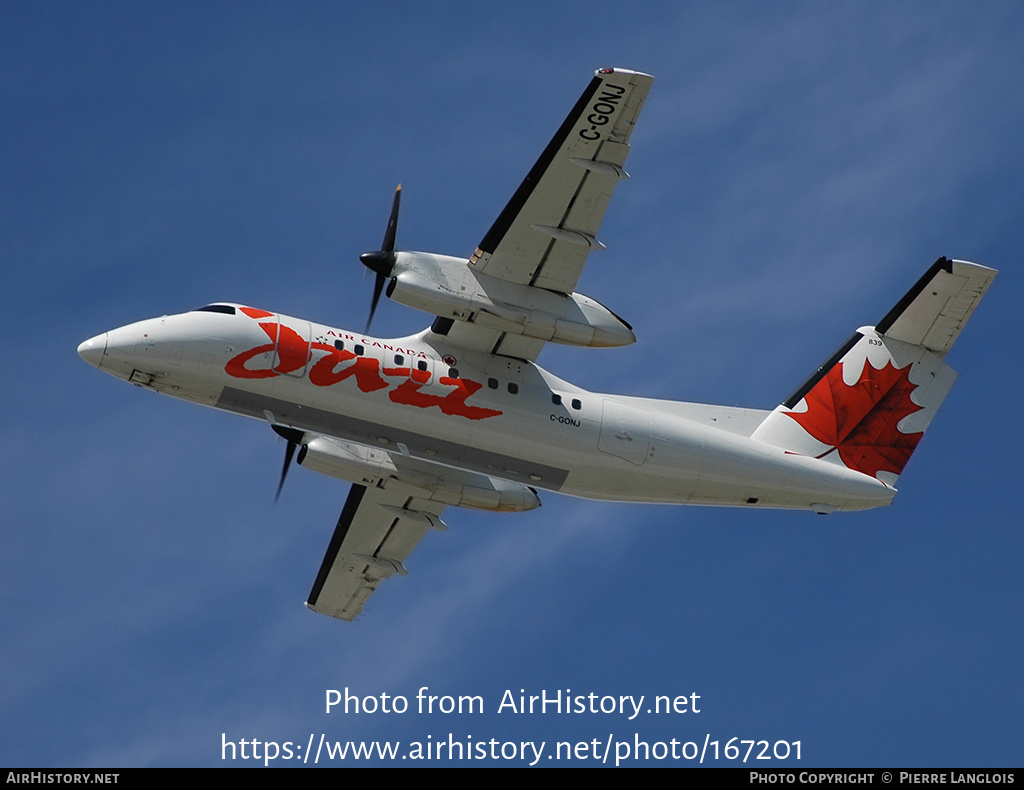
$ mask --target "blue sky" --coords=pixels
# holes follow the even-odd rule
[[[481,4],[9,3],[0,6],[3,307],[16,330],[0,351],[5,413],[0,473],[0,630],[0,764],[42,766],[220,766],[221,738],[306,742],[311,732],[335,740],[605,740],[801,740],[803,766],[1020,766],[1019,708],[1024,698],[1024,540],[1019,512],[1021,217],[1024,213],[1024,10],[1016,3],[522,4],[495,9]],[[264,426],[130,387],[92,369],[74,354],[82,339],[135,320],[228,299],[350,328],[364,324],[372,283],[356,256],[379,245],[395,184],[404,184],[399,247],[469,255],[598,66],[645,70],[658,78],[633,137],[629,181],[619,187],[579,287],[633,323],[639,342],[620,350],[545,349],[540,364],[589,389],[771,409],[858,326],[876,322],[940,254],[984,263],[1002,272],[948,359],[961,376],[905,472],[891,509],[833,516],[592,503],[546,494],[543,509],[514,517],[448,510],[449,532],[429,534],[409,560],[410,576],[386,582],[354,625],[315,615],[302,608],[347,491],[340,482],[297,468],[276,507],[272,502],[284,444]],[[504,690],[576,694],[701,696],[701,713],[670,716],[497,714]],[[414,697],[422,685],[436,694],[483,696],[486,712],[469,716],[324,714],[325,689]],[[424,315],[389,302],[379,307],[374,329],[399,336],[422,329]]]

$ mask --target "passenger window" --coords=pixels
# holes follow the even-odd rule
[[[488,379],[488,387],[491,389],[497,389],[499,385],[498,380],[492,377]]]
[[[363,356],[365,350],[363,346],[359,344],[354,346],[354,353],[358,356]]]
[[[561,405],[562,401],[561,394],[553,393],[551,397],[552,403],[555,405]]]
[[[403,364],[404,360],[404,359],[403,355],[396,354],[394,357],[394,363],[399,366]]]
[[[341,340],[335,340],[334,343],[334,347],[338,350],[344,350],[344,342]]]
[[[507,386],[508,392],[512,394],[518,394],[519,388],[517,384],[513,382],[509,382]]]
[[[455,379],[459,378],[459,373],[457,368],[451,367],[449,369],[449,377]]]
[[[581,401],[578,399],[572,399],[571,404],[573,409],[579,410],[582,406]]]
[[[425,360],[419,360],[417,363],[418,370],[423,371],[427,371],[428,365]]]

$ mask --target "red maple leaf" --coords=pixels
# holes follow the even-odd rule
[[[909,381],[909,366],[898,370],[890,360],[880,371],[865,360],[858,382],[848,386],[843,379],[843,363],[837,364],[805,395],[807,412],[786,412],[816,439],[838,450],[841,459],[847,467],[875,477],[881,471],[900,474],[924,432],[904,433],[896,427],[903,418],[921,409],[909,396],[917,386]]]

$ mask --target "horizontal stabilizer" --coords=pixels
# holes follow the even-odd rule
[[[877,333],[914,345],[918,345],[943,355],[947,353],[996,275],[995,270],[968,262],[939,258],[908,293],[876,326]]]

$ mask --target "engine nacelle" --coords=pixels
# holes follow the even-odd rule
[[[310,441],[303,443],[296,460],[302,466],[324,474],[362,485],[375,487],[383,480],[397,473],[397,469],[386,451],[320,436],[317,436]]]
[[[418,252],[399,252],[397,257],[392,279],[387,288],[388,297],[403,304],[446,318],[477,323],[503,331],[568,345],[590,347],[607,347],[624,346],[636,341],[629,325],[597,301],[579,293],[559,294],[544,289],[505,281],[473,271],[465,259]]]
[[[362,485],[371,486],[453,506],[492,511],[517,512],[540,507],[540,499],[531,488],[522,484],[468,471],[453,468],[408,456],[394,454],[384,450],[321,436],[317,436],[304,444],[297,458],[298,464],[315,471]]]

